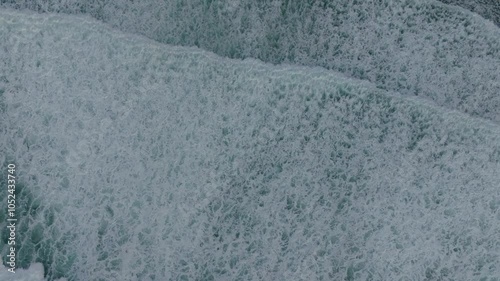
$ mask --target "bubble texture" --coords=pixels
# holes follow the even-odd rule
[[[0,13],[0,74],[3,90],[0,100],[0,161],[3,167],[12,160],[18,165],[20,212],[20,253],[26,266],[36,262],[43,263],[48,280],[65,277],[69,280],[493,280],[500,275],[499,261],[500,205],[500,129],[496,123],[436,105],[429,101],[381,89],[375,84],[345,77],[335,71],[287,65],[275,66],[250,59],[242,61],[229,59],[195,48],[167,46],[139,36],[120,33],[87,17],[27,14],[3,9]],[[7,250],[2,236],[2,257]]]
[[[459,6],[465,9],[470,10],[493,22],[498,26],[500,26],[500,2],[495,0],[477,0],[473,1],[459,0],[438,0],[444,3]]]
[[[441,106],[500,123],[500,36],[499,26],[455,5],[447,5],[434,0],[373,0],[369,1],[351,0],[283,0],[265,1],[243,0],[189,0],[167,1],[162,0],[140,1],[120,0],[68,1],[38,0],[19,0],[5,6],[19,8],[27,8],[42,12],[85,13],[103,21],[118,29],[143,35],[163,43],[187,46],[196,46],[229,58],[254,58],[275,64],[286,63],[310,66],[320,66],[343,73],[347,76],[370,81],[382,89],[396,91],[404,95],[423,97]],[[467,7],[475,6],[475,10],[485,10],[497,15],[500,7],[494,4],[489,5],[482,0],[474,1],[458,1],[442,0]]]

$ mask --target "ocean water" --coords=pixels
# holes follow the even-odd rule
[[[446,53],[457,58],[461,52],[469,52],[460,59],[468,61],[461,71],[449,64],[446,71],[435,68],[411,70],[429,76],[419,84],[436,90],[435,97],[412,95],[399,88],[323,65],[250,58],[242,60],[194,47],[168,45],[137,34],[126,33],[88,16],[0,10],[0,165],[17,164],[18,268],[32,267],[32,276],[24,280],[40,280],[42,268],[45,280],[286,280],[500,280],[500,131],[495,101],[499,34],[496,26],[455,8],[446,9],[467,16],[477,31],[471,34],[484,51],[481,55],[461,46]],[[475,103],[447,103],[465,84],[448,85],[439,78],[453,76],[456,71],[485,87],[472,94]],[[5,266],[8,233],[2,230],[1,251]],[[475,77],[463,73],[471,68],[484,70]],[[6,229],[6,214],[1,211],[0,228]],[[399,57],[388,51],[387,58],[397,62]],[[7,210],[7,201],[1,200],[0,209]],[[2,173],[0,186],[6,186],[6,178]],[[407,54],[414,65],[420,60]],[[476,113],[464,109],[475,105]]]
[[[447,4],[459,6],[472,11],[493,22],[498,26],[500,26],[500,2],[493,0],[478,0],[474,1],[458,0],[439,0],[442,2]]]
[[[441,106],[500,123],[500,46],[500,30],[494,19],[500,14],[500,5],[497,0],[442,0],[448,3],[460,5],[479,12],[494,21],[487,20],[475,13],[455,5],[447,5],[435,0],[275,0],[271,1],[239,0],[154,0],[142,1],[120,0],[68,0],[64,1],[44,0],[5,0],[3,6],[21,9],[25,8],[41,12],[51,12],[89,15],[127,33],[140,34],[159,42],[185,46],[196,46],[225,57],[236,58],[253,58],[276,64],[284,63],[307,66],[319,66],[342,73],[347,76],[372,82],[379,88],[426,99]]]

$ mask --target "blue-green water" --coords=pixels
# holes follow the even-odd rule
[[[379,0],[375,1],[343,0],[286,0],[264,1],[242,0],[178,0],[118,1],[114,0],[78,1],[62,4],[57,1],[39,0],[20,0],[13,4],[4,3],[6,7],[25,8],[33,10],[88,15],[107,23],[114,28],[130,33],[140,34],[159,42],[185,46],[196,46],[225,57],[236,58],[253,58],[275,64],[281,63],[308,66],[319,66],[340,72],[347,76],[372,82],[381,89],[396,91],[402,95],[417,96],[449,109],[455,109],[473,116],[485,118],[499,123],[500,89],[500,30],[494,23],[466,10],[434,0]],[[486,4],[484,0],[467,1],[464,6],[474,6],[476,10],[500,11],[500,4]],[[461,0],[445,1],[461,3]]]
[[[202,49],[168,45],[117,30],[88,17],[20,12],[3,9],[0,13],[1,62],[0,161],[4,167],[13,161],[18,168],[18,268],[42,262],[47,280],[63,277],[74,280],[493,280],[500,275],[497,235],[499,231],[500,133],[494,112],[474,114],[447,102],[452,88],[439,88],[444,81],[427,80],[436,91],[435,96],[420,98],[369,79],[332,67],[322,68],[284,64],[275,66],[253,59],[240,60],[208,52]],[[484,60],[479,66],[467,65],[471,68],[495,69],[497,30],[474,18],[488,55],[463,57],[468,63]],[[473,80],[485,87],[474,98],[496,106],[488,94],[497,85],[488,80]],[[459,66],[448,66],[447,71],[413,70],[432,78],[453,77]],[[2,259],[6,258],[6,232],[2,232]],[[282,18],[301,7],[291,2]],[[269,62],[293,62],[284,60],[256,56]],[[258,50],[252,43],[236,50]],[[408,54],[411,68],[419,61]],[[489,73],[480,79],[493,79],[497,73]],[[388,51],[387,57],[398,61],[398,56]],[[6,211],[6,200],[0,201],[0,208]],[[1,217],[0,228],[5,229],[5,217]],[[468,50],[458,46],[455,55]],[[237,12],[238,5],[224,7]],[[221,40],[218,44],[237,42]],[[419,85],[409,81],[409,88]],[[6,182],[3,171],[1,186]]]

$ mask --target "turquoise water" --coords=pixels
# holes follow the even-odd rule
[[[141,36],[123,33],[88,17],[20,12],[0,10],[1,74],[0,146],[2,167],[13,161],[18,168],[19,267],[42,262],[47,281],[62,277],[72,280],[491,280],[500,275],[497,235],[499,231],[500,131],[494,114],[478,116],[450,106],[441,106],[451,89],[436,92],[435,100],[393,90],[374,81],[324,68],[284,64],[277,66],[254,59],[236,60],[196,48],[163,44]],[[499,39],[489,24],[479,22],[487,42]],[[478,67],[493,69],[496,52]],[[2,232],[2,259],[6,256],[6,232]],[[485,97],[496,84],[484,81]],[[5,230],[5,218],[1,217],[0,227]],[[6,201],[1,200],[0,208],[6,209]]]

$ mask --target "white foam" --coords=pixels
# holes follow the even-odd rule
[[[199,49],[168,46],[137,36],[124,34],[88,18],[0,11],[0,60],[5,67],[0,68],[4,91],[0,98],[0,119],[2,163],[15,160],[23,188],[18,200],[25,200],[18,211],[25,211],[23,231],[19,233],[19,255],[29,262],[43,259],[47,275],[75,280],[238,280],[332,280],[477,279],[498,277],[500,245],[495,234],[499,232],[500,132],[498,125],[426,102],[379,90],[372,84],[346,78],[325,69],[264,64],[256,60],[230,60]]]
[[[3,268],[0,271],[0,280],[19,281],[45,281],[44,276],[44,271],[42,263],[34,263],[27,269],[15,269],[14,272],[9,272],[7,268]],[[64,278],[54,280],[56,281],[68,281]]]
[[[347,76],[370,81],[383,89],[396,91],[404,95],[424,98],[446,108],[452,109],[500,123],[500,29],[491,22],[469,11],[433,0],[393,0],[359,1],[332,0],[326,1],[283,1],[226,0],[208,1],[203,0],[169,1],[160,0],[140,1],[116,0],[111,3],[98,0],[49,1],[43,0],[19,0],[3,5],[49,12],[85,14],[90,15],[123,31],[144,35],[159,42],[187,46],[197,46],[226,57],[243,58],[256,58],[266,62],[325,67],[343,73]],[[470,7],[488,9],[493,15],[499,11],[498,5],[473,1],[447,1]]]

